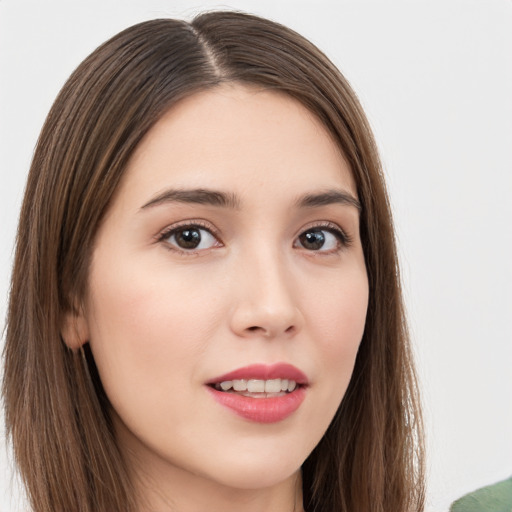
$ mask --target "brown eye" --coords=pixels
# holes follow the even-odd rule
[[[189,249],[194,249],[198,247],[201,241],[201,234],[199,229],[194,228],[192,229],[184,229],[177,232],[174,235],[176,243],[180,248]]]
[[[324,252],[333,251],[339,248],[341,244],[340,236],[326,229],[313,228],[303,232],[298,238],[298,245],[306,250],[315,251],[320,251]]]
[[[185,250],[199,250],[208,249],[215,246],[218,242],[211,232],[204,228],[196,226],[182,226],[171,231],[163,238],[167,243],[178,249]]]
[[[324,245],[325,241],[325,236],[321,230],[310,230],[300,235],[299,238],[301,245],[305,248],[311,250],[319,250]]]

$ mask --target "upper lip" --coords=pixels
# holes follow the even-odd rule
[[[243,367],[219,376],[209,380],[205,384],[214,384],[227,381],[243,379],[247,380],[252,379],[268,380],[273,379],[286,379],[295,381],[298,384],[305,385],[309,382],[307,376],[300,370],[291,364],[285,363],[277,363],[272,365],[260,364],[256,364]]]

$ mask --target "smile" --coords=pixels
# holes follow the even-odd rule
[[[267,380],[253,379],[248,380],[242,379],[234,379],[215,384],[215,389],[219,391],[242,393],[245,396],[251,396],[255,398],[275,396],[280,396],[295,390],[297,384],[294,380],[284,379],[271,379]]]
[[[207,389],[219,404],[229,409],[237,415],[252,422],[265,423],[273,423],[281,421],[293,414],[301,405],[306,395],[308,380],[305,374],[293,366],[285,363],[280,363],[273,365],[254,365],[242,368],[211,380],[207,382]]]

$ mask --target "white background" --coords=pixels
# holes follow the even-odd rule
[[[350,1],[346,0],[300,1],[239,0],[225,3],[160,0],[90,0],[86,1],[46,0],[0,0],[0,329],[3,325],[16,223],[29,163],[42,122],[61,85],[78,63],[98,45],[123,28],[145,19],[174,16],[188,18],[206,8],[232,7],[263,15],[292,27],[316,43],[337,64],[355,88],[375,130],[387,174],[396,223],[407,305],[422,384],[428,437],[428,512],[446,512],[451,501],[463,493],[512,475],[512,199],[512,2],[508,0]],[[0,431],[0,511],[7,512],[22,510],[20,492],[12,478],[12,466]]]

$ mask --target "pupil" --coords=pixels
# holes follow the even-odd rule
[[[201,241],[201,237],[200,233],[198,229],[185,229],[177,233],[176,238],[177,244],[182,248],[191,249],[195,248],[199,245]]]
[[[325,237],[321,231],[309,231],[300,236],[301,243],[305,248],[314,250],[319,249],[324,245],[325,241]]]

